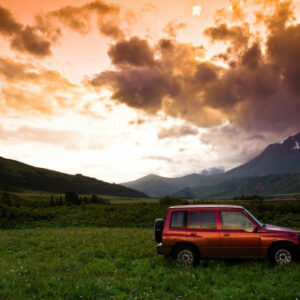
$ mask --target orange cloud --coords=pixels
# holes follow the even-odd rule
[[[108,37],[115,39],[119,39],[124,35],[120,27],[119,12],[119,7],[115,5],[109,4],[97,0],[88,3],[82,6],[66,6],[54,11],[49,12],[45,14],[41,13],[35,16],[35,23],[31,26],[26,26],[16,20],[9,10],[0,5],[0,35],[9,39],[11,48],[20,52],[30,54],[42,58],[52,54],[51,47],[58,41],[62,34],[57,22],[58,21],[66,27],[85,35],[91,31],[91,18],[93,13],[97,16],[97,20],[99,32]]]
[[[62,108],[73,107],[75,102],[79,95],[77,86],[72,83],[58,72],[36,67],[30,64],[26,64],[9,59],[0,58],[0,77],[2,80],[2,88],[0,93],[2,101],[2,112],[7,112],[12,111],[26,113],[34,113],[51,114]]]
[[[49,18],[56,18],[66,26],[82,34],[87,34],[91,29],[91,16],[94,12],[97,17],[98,27],[99,31],[106,36],[117,39],[122,37],[123,33],[119,26],[119,7],[115,5],[111,4],[107,4],[101,1],[97,0],[88,3],[82,6],[66,6],[59,9],[51,12],[47,14]]]
[[[218,24],[214,27],[207,28],[205,32],[212,40],[226,43],[229,47],[214,58],[224,59],[227,64],[227,68],[219,66],[213,62],[202,62],[195,58],[206,50],[189,44],[180,43],[174,40],[160,40],[154,47],[150,47],[148,42],[137,37],[119,41],[109,49],[111,60],[115,67],[114,71],[105,71],[96,75],[90,82],[96,87],[110,87],[113,92],[112,98],[116,101],[152,114],[163,111],[168,115],[186,120],[198,126],[209,127],[222,124],[226,120],[242,129],[249,131],[259,130],[269,132],[285,129],[290,131],[299,129],[300,91],[298,81],[300,70],[298,62],[300,58],[300,45],[298,37],[300,33],[300,24],[289,23],[293,15],[291,1],[274,3],[273,15],[264,17],[264,22],[267,33],[265,39],[259,38],[258,33],[251,31],[251,26],[247,23],[230,27],[225,24]]]
[[[34,55],[38,57],[43,57],[51,54],[51,42],[39,34],[38,28],[30,26],[25,26],[18,22],[13,16],[9,10],[4,8],[5,7],[0,6],[0,34],[6,36],[10,41],[11,48],[16,49],[16,50]]]

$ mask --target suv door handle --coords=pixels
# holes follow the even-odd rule
[[[198,238],[202,238],[202,236],[198,235],[196,234],[198,233],[190,233],[190,236],[197,236]]]
[[[231,234],[228,233],[224,234],[224,236],[231,236],[229,235]]]

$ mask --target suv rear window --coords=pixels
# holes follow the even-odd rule
[[[182,229],[186,228],[187,222],[187,211],[174,211],[173,213],[172,211],[171,219],[170,228],[182,228]]]
[[[217,229],[216,212],[214,211],[190,211],[189,214],[189,228],[192,229]]]

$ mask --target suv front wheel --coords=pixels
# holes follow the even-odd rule
[[[274,247],[271,251],[270,256],[272,262],[278,265],[287,264],[288,264],[292,263],[293,259],[293,252],[291,248],[292,247],[286,246],[276,246],[278,247]]]
[[[175,257],[176,261],[185,266],[194,266],[197,264],[198,260],[198,256],[196,252],[192,247],[188,246],[182,246],[178,248],[177,248],[175,252]]]

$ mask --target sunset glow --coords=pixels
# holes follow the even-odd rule
[[[54,0],[40,1],[2,0],[0,6],[0,156],[17,160],[34,165],[73,174],[80,173],[111,182],[124,182],[152,173],[164,176],[180,176],[213,167],[231,168],[255,156],[267,144],[298,132],[300,127],[300,88],[299,84],[300,32],[299,2],[268,0],[234,1],[221,0],[201,1],[190,0],[176,2],[171,6],[169,1],[118,1]]]

